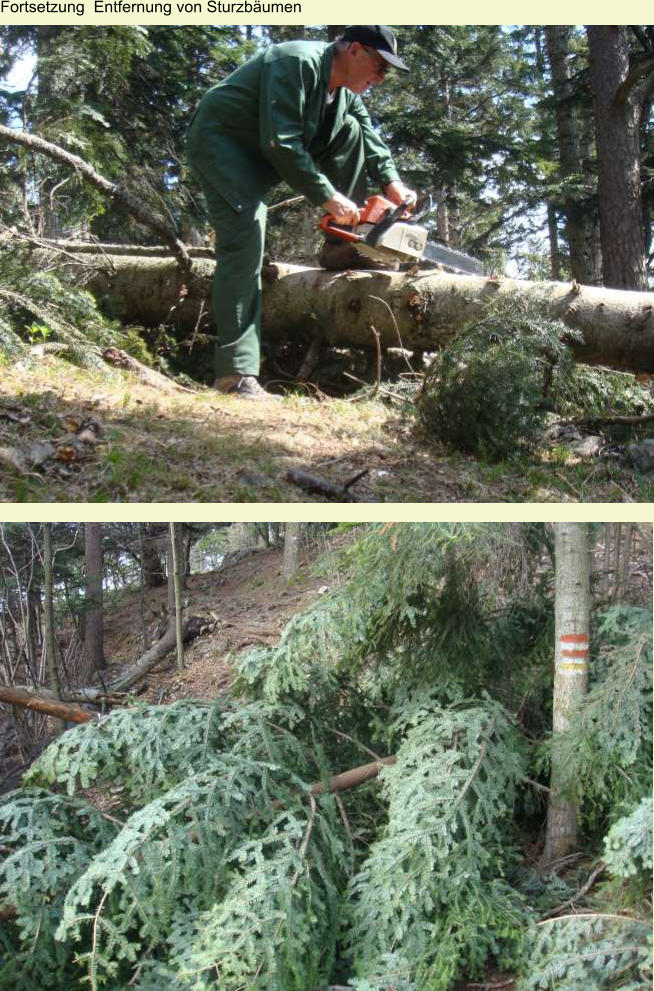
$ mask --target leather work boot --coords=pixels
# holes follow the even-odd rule
[[[358,269],[392,271],[397,271],[400,263],[390,258],[388,262],[368,257],[357,250],[356,246],[346,241],[339,242],[331,241],[325,241],[318,257],[318,262],[321,267],[330,270],[349,270]]]
[[[255,376],[249,375],[242,376],[236,374],[216,379],[213,387],[218,391],[224,394],[235,395],[241,398],[251,400],[267,400],[280,401],[281,397],[277,395],[267,392],[259,383]]]

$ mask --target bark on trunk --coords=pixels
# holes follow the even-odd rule
[[[163,531],[162,525],[145,523],[144,527],[143,540],[143,553],[141,562],[145,587],[151,589],[165,586],[167,581],[161,547],[161,538]]]
[[[103,643],[103,584],[102,524],[87,522],[85,526],[85,549],[86,595],[84,615],[84,639],[87,656],[93,670],[99,671],[106,667]]]
[[[588,187],[588,179],[584,165],[581,147],[581,136],[570,64],[570,49],[571,27],[567,25],[548,25],[545,30],[556,108],[557,132],[561,174],[564,179],[573,176],[587,179],[584,186]],[[593,188],[587,188],[573,196],[566,196],[564,206],[566,221],[565,232],[569,247],[571,272],[579,284],[601,285],[601,271],[597,266],[596,252],[592,249],[598,235],[596,213],[590,202]]]
[[[41,712],[68,722],[82,723],[93,719],[93,715],[75,704],[67,703],[41,695],[29,692],[23,689],[6,686],[0,686],[0,702],[6,703]]]
[[[302,523],[297,523],[288,522],[285,524],[284,537],[283,568],[283,577],[287,583],[290,583],[294,577],[298,569],[299,557],[299,551]]]
[[[584,333],[584,344],[571,346],[578,360],[630,371],[654,371],[654,295],[647,293],[628,292],[552,282],[538,283],[519,280],[454,275],[428,271],[417,274],[360,271],[337,273],[275,262],[264,270],[264,340],[310,340],[317,324],[327,345],[375,350],[375,341],[369,325],[374,323],[383,348],[403,346],[413,350],[437,350],[455,336],[468,321],[479,318],[490,301],[505,294],[542,301],[543,312]],[[89,287],[101,298],[118,299],[128,320],[152,327],[166,321],[184,331],[193,332],[199,319],[209,323],[206,302],[215,263],[202,257],[195,258],[185,301],[176,307],[176,263],[170,256],[148,257],[110,256],[92,255],[96,267]],[[49,253],[35,252],[35,262],[43,265]],[[392,309],[395,325],[386,309],[374,296],[384,299]]]
[[[43,557],[44,579],[44,640],[47,676],[50,688],[56,697],[60,698],[60,686],[57,662],[54,625],[53,584],[53,556],[51,523],[43,523]]]
[[[545,864],[564,856],[577,846],[577,810],[575,801],[562,791],[563,771],[557,751],[557,735],[568,730],[573,715],[578,709],[587,691],[589,662],[590,560],[587,525],[578,523],[555,523],[555,664],[554,681],[552,759],[546,836],[543,860]]]
[[[181,524],[170,521],[170,554],[172,569],[173,593],[173,601],[176,641],[177,672],[181,673],[184,668],[184,662],[182,606],[182,588],[180,543],[181,545]]]
[[[590,58],[590,74],[595,113],[599,173],[598,189],[604,284],[616,288],[637,290],[646,288],[645,255],[641,193],[639,125],[642,105],[642,91],[640,85],[631,85],[628,35],[629,29],[625,26],[592,25],[587,28]]]

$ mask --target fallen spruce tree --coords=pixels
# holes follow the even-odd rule
[[[508,296],[539,304],[544,315],[559,319],[583,336],[583,342],[570,342],[577,360],[635,372],[654,372],[654,296],[649,293],[621,291],[566,283],[538,283],[495,277],[464,276],[424,270],[415,274],[359,271],[337,273],[276,262],[264,267],[264,335],[267,340],[321,341],[327,345],[375,350],[377,333],[382,349],[402,347],[412,350],[437,351],[498,298]],[[209,323],[208,300],[214,264],[208,249],[189,249],[193,267],[180,295],[180,275],[175,259],[168,249],[63,242],[52,249],[66,248],[56,265],[74,271],[76,254],[90,287],[100,300],[110,300],[114,309],[118,306],[126,321],[153,327],[165,323],[189,333]],[[37,264],[54,263],[53,253],[39,248],[34,255]]]
[[[344,552],[350,578],[289,623],[279,644],[240,656],[233,698],[125,708],[65,732],[39,757],[18,789],[0,801],[0,840],[5,856],[0,868],[0,989],[27,991],[33,988],[169,991],[305,991],[345,985],[358,990],[445,991],[460,979],[483,980],[487,965],[521,976],[521,990],[614,991],[616,974],[632,989],[644,989],[651,978],[649,917],[638,909],[651,863],[651,617],[646,609],[619,607],[594,624],[599,664],[583,718],[571,724],[568,765],[586,828],[594,824],[606,871],[620,887],[597,908],[570,918],[567,901],[582,889],[528,867],[517,848],[525,829],[543,828],[542,790],[528,739],[546,736],[542,713],[553,679],[543,660],[543,638],[551,637],[551,583],[531,581],[509,562],[533,548],[533,535],[486,525],[382,525]],[[363,753],[377,772],[381,753],[394,753],[396,763],[341,793],[325,788],[339,769],[358,766]]]
[[[480,316],[488,302],[502,292],[532,298],[536,293],[545,314],[559,319],[583,335],[583,343],[571,342],[578,360],[635,372],[654,372],[654,308],[651,294],[556,283],[531,283],[497,277],[450,276],[443,273],[402,274],[361,272],[331,273],[276,262],[265,269],[264,332],[269,339],[321,340],[327,345],[368,349],[404,346],[411,350],[437,350],[473,319]],[[191,332],[207,320],[207,301],[214,264],[207,249],[189,249],[165,220],[70,151],[34,135],[0,125],[0,137],[71,168],[76,174],[166,242],[167,248],[145,250],[141,247],[64,243],[51,245],[63,267],[75,267],[74,255],[79,253],[94,292],[118,304],[126,321],[155,327],[167,322]],[[52,250],[40,246],[33,253],[37,267],[53,263]]]

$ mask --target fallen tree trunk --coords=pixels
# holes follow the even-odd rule
[[[168,625],[164,635],[132,665],[124,670],[120,675],[104,687],[84,687],[73,689],[61,703],[66,711],[61,713],[61,718],[78,722],[85,721],[84,717],[93,718],[89,713],[73,704],[77,702],[89,702],[112,701],[112,697],[128,691],[176,646],[176,631],[174,621]],[[59,701],[48,689],[42,688],[36,693],[22,686],[0,686],[0,700],[29,708],[37,709],[53,716],[58,714],[54,708]],[[183,643],[189,643],[207,629],[211,629],[216,624],[208,623],[198,616],[190,616],[183,624]],[[68,711],[77,713],[78,719],[73,715],[68,715]],[[36,699],[39,704],[30,704]]]
[[[535,283],[519,280],[453,275],[425,270],[417,274],[358,271],[337,273],[275,262],[264,269],[264,338],[268,340],[312,340],[318,328],[325,345],[376,349],[374,326],[383,349],[402,346],[411,350],[436,350],[457,334],[468,321],[479,317],[490,302],[505,294],[540,301],[544,312],[583,333],[584,343],[571,345],[578,360],[635,372],[654,371],[654,294],[557,283]],[[167,322],[188,333],[210,323],[207,302],[214,265],[203,248],[195,252],[186,298],[180,305],[177,296],[177,267],[171,255],[155,254],[145,257],[137,246],[135,254],[105,254],[102,246],[92,255],[85,244],[81,249],[87,266],[92,258],[94,271],[89,287],[100,297],[119,301],[126,319],[149,326]],[[45,262],[48,253],[36,251],[38,263]],[[67,242],[67,254],[76,251],[75,243]],[[70,260],[63,258],[60,266],[69,267]]]
[[[0,686],[0,700],[11,704],[33,709],[71,721],[82,723],[94,719],[92,714],[75,705],[62,703],[30,692],[24,689],[17,689],[6,686]],[[367,782],[377,776],[382,767],[395,764],[397,759],[391,755],[333,776],[327,781],[315,782],[309,786],[308,793],[312,795],[340,792]],[[279,801],[273,799],[272,805],[282,807]]]
[[[93,715],[75,704],[67,703],[19,688],[7,686],[0,686],[0,701],[10,704],[41,712],[70,722],[82,723],[92,719]]]
[[[311,795],[319,795],[328,792],[332,793],[340,792],[367,782],[377,776],[384,766],[390,766],[396,763],[397,759],[395,756],[388,756],[334,776],[326,783],[319,782],[311,785],[309,790]]]
[[[160,639],[141,656],[134,664],[129,667],[119,676],[113,680],[104,689],[87,688],[75,690],[75,699],[80,700],[93,701],[109,695],[125,692],[131,688],[139,681],[161,660],[176,647],[176,632],[174,618]],[[183,642],[187,643],[193,640],[204,630],[211,628],[215,624],[209,624],[195,616],[190,616],[183,624]]]

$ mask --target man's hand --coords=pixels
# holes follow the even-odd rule
[[[416,192],[410,189],[400,181],[392,181],[385,187],[384,192],[385,196],[393,203],[399,206],[403,203],[407,203],[410,208],[415,205],[417,198]]]
[[[323,204],[323,208],[340,224],[346,226],[355,226],[359,221],[359,210],[355,203],[337,191],[333,197]]]

